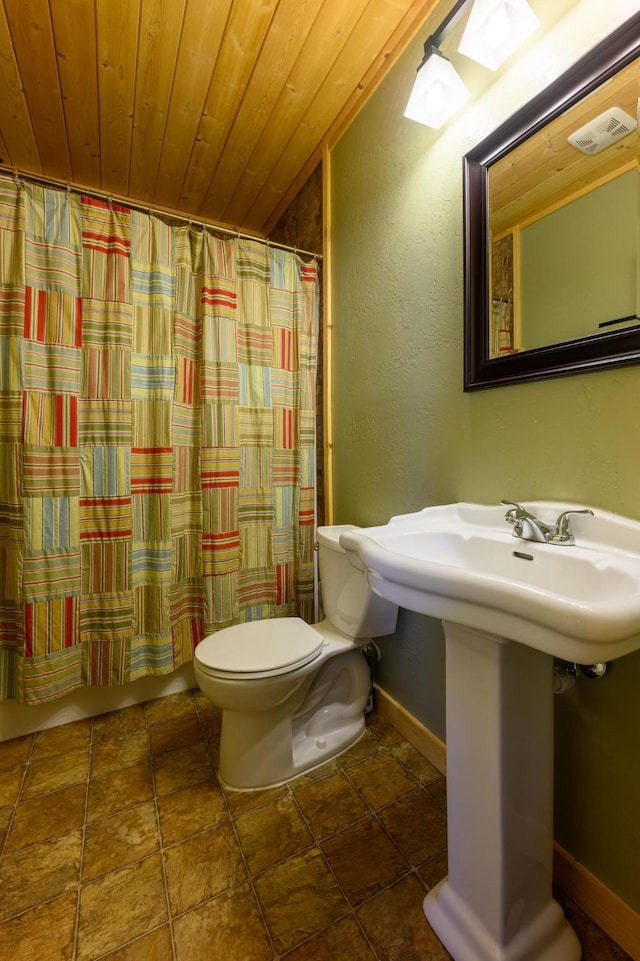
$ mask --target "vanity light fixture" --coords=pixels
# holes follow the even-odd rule
[[[475,0],[457,51],[491,70],[497,69],[524,41],[538,27],[540,22],[526,0]]]
[[[404,116],[436,129],[440,128],[471,95],[450,61],[439,49],[439,44],[451,32],[471,0],[457,0],[447,16],[434,33],[425,41],[423,58],[418,68],[417,75]],[[490,69],[496,69],[524,40],[540,24],[526,0],[474,0],[458,51]]]
[[[448,58],[442,54],[433,41],[433,37],[429,37],[425,43],[423,60],[419,66],[416,79],[404,115],[409,118],[438,130],[449,119],[471,95]]]

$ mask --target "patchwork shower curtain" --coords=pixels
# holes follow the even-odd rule
[[[207,634],[228,625],[271,615],[312,616],[315,477],[315,364],[317,340],[317,269],[294,254],[241,238],[221,239],[201,227],[169,225],[156,216],[60,190],[0,177],[0,697],[35,703],[50,700],[80,686],[122,684],[145,675],[169,673],[192,658],[195,645]]]

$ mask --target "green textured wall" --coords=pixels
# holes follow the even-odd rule
[[[434,504],[458,501],[497,502],[502,498],[566,500],[640,518],[640,368],[595,373],[464,394],[463,389],[462,155],[616,25],[635,11],[636,2],[579,0],[565,17],[438,134],[402,117],[429,24],[409,48],[332,153],[334,417],[336,523],[379,524],[392,515]],[[602,682],[581,681],[570,693],[557,699],[556,839],[629,903],[640,911],[640,697],[640,653],[616,661]],[[382,642],[384,656],[378,676],[383,686],[438,736],[444,737],[444,668],[442,631],[439,622],[402,611],[397,635]]]
[[[598,333],[598,324],[635,314],[637,299],[636,278],[639,188],[639,170],[633,169],[522,229],[520,235],[521,253],[520,280],[521,348],[530,349]]]

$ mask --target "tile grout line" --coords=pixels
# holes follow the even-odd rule
[[[151,932],[162,928],[164,923],[169,924],[173,961],[175,961],[176,953],[168,890],[164,860],[164,846],[160,827],[158,802],[150,738],[149,725],[144,701],[141,705],[143,713],[147,752],[146,761],[149,767],[153,795],[151,799],[141,800],[129,807],[98,819],[95,823],[106,821],[120,816],[126,811],[130,811],[140,808],[153,801],[156,821],[156,837],[158,844],[157,851],[144,855],[113,870],[125,870],[159,855],[163,874],[163,885],[167,907],[167,921],[158,924],[141,934],[137,934],[114,948],[110,948],[105,952],[94,956],[90,961],[98,961],[139,941]],[[107,777],[113,773],[125,771],[130,767],[136,767],[139,761],[133,761],[122,768],[118,768],[97,777]],[[97,883],[114,871],[107,871],[106,873],[90,879],[87,884]],[[111,738],[103,738],[107,741],[122,736],[114,733]]]
[[[16,796],[12,805],[12,811],[7,826],[5,838],[0,851],[0,863],[6,855],[6,850],[15,819],[17,811],[25,784],[35,744],[36,735],[25,735],[31,737],[31,742],[26,760],[24,763],[24,768],[18,789],[16,792]]]
[[[357,914],[357,910],[407,876],[414,871],[413,866],[399,846],[386,830],[384,824],[380,818],[378,810],[374,808],[368,800],[359,786],[349,775],[349,769],[356,767],[358,763],[366,763],[367,758],[363,758],[361,762],[341,768],[342,772],[369,809],[368,817],[372,816],[408,865],[410,871],[405,871],[401,876],[383,887],[367,898],[360,904],[352,909],[354,918],[365,940],[370,947],[377,961],[380,961],[379,957],[374,945],[368,935]],[[372,731],[373,736],[378,740],[379,746],[378,751],[383,751],[393,758],[388,746],[378,739]],[[403,769],[411,776],[412,780],[418,780],[402,765]],[[390,801],[387,806],[396,802]],[[416,784],[417,789],[420,784]]]
[[[236,818],[232,813],[226,791],[220,781],[218,774],[217,763],[210,740],[207,736],[195,698],[194,703],[207,749],[212,762],[215,778],[221,793],[228,817],[243,863],[246,874],[246,881],[249,885],[267,938],[273,955],[272,961],[279,961],[281,956],[276,950],[271,933],[266,922],[262,906],[256,890],[253,877],[243,848],[241,843],[236,824]]]
[[[318,836],[311,823],[300,807],[293,787],[294,779],[282,784],[292,798],[299,815],[311,835],[312,843],[300,850],[299,855],[313,848],[317,849],[328,871],[332,877],[346,904],[346,910],[322,929],[315,931],[282,955],[275,954],[277,958],[284,958],[289,951],[296,950],[302,945],[307,943],[327,930],[334,924],[348,917],[352,917],[359,931],[371,949],[377,961],[380,961],[373,945],[357,915],[357,909],[379,895],[410,874],[415,874],[423,886],[424,883],[409,860],[386,830],[376,811],[358,786],[348,775],[347,770],[367,761],[369,757],[365,757],[345,768],[340,763],[339,758],[335,759],[338,766],[336,771],[329,772],[308,782],[305,786],[316,784],[337,773],[344,774],[366,807],[368,811],[347,827],[350,827],[372,817],[377,821],[381,829],[401,855],[407,866],[407,870],[399,877],[364,900],[361,905],[354,906],[350,902],[346,892],[334,871],[322,847],[323,843],[347,828],[339,829],[322,838]],[[412,772],[400,761],[396,759],[416,785],[408,794],[418,793],[423,787]],[[390,748],[372,732],[378,745],[377,750],[371,753],[385,752],[393,758]],[[278,864],[284,863],[289,858],[283,858],[256,874],[256,878],[261,876]],[[270,933],[256,891],[256,898],[264,925],[271,939]],[[277,798],[258,805],[251,811],[258,810],[275,802]],[[255,892],[254,879],[249,871],[250,880]],[[392,800],[386,806],[396,802]],[[232,824],[235,820],[232,814]],[[349,748],[344,753],[348,754]]]
[[[355,915],[355,910],[350,904],[321,847],[320,841],[299,806],[290,780],[274,787],[283,787],[287,792],[283,797],[290,796],[311,837],[311,842],[296,854],[302,854],[314,848],[318,850],[346,903],[347,910],[323,929],[314,932],[298,944],[283,953],[277,952],[254,881],[276,866],[285,862],[290,856],[279,859],[254,875],[249,866],[237,829],[236,821],[245,814],[249,814],[275,803],[280,797],[267,799],[246,811],[239,814],[232,813],[228,798],[228,792],[219,781],[216,760],[209,740],[205,737],[216,775],[217,780],[229,814],[229,819],[239,848],[246,872],[246,880],[249,884],[266,934],[273,954],[273,961],[281,961],[291,950],[295,950],[303,944],[320,934],[334,923],[351,915],[368,943],[370,944]],[[309,783],[316,783],[330,776],[328,771],[324,777],[320,777]]]
[[[374,946],[364,930],[357,916],[356,909],[350,902],[347,894],[334,871],[322,847],[322,840],[316,834],[311,824],[300,807],[295,796],[296,792],[290,788],[297,809],[310,831],[314,841],[314,845],[319,851],[347,906],[347,911],[319,931],[315,932],[291,950],[296,950],[302,945],[312,940],[334,924],[348,917],[352,917],[358,929],[373,953],[376,961],[380,961]],[[372,810],[364,798],[363,799],[369,808],[369,814],[365,814],[354,823],[358,823],[368,817]],[[326,837],[332,837],[340,832],[337,831]],[[325,778],[318,778],[314,783],[317,783]]]
[[[91,767],[93,750],[94,732],[94,720],[92,717],[91,722],[89,741],[89,751],[85,789],[84,817],[83,818],[81,848],[77,890],[76,911],[72,957],[72,961],[77,958],[79,943],[80,917],[81,898],[83,883],[82,879],[84,867],[86,836],[88,823],[89,791],[91,776]]]
[[[156,774],[153,762],[153,756],[151,748],[151,738],[149,728],[149,719],[145,704],[143,706],[149,763],[153,792],[153,799],[155,812],[158,847],[163,878],[163,883],[171,943],[173,961],[177,960],[177,947],[175,937],[173,912],[172,914],[165,858],[165,848],[162,834],[159,810]]]

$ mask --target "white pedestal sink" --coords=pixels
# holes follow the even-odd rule
[[[455,961],[578,961],[582,952],[577,938],[552,895],[553,702],[552,679],[553,656],[583,664],[610,660],[640,647],[640,524],[606,512],[574,518],[575,545],[565,547],[515,539],[504,519],[505,508],[458,503],[397,517],[382,527],[354,529],[340,535],[355,564],[365,567],[374,590],[403,607],[443,619],[446,642],[448,877],[426,896],[424,907],[427,918]],[[540,519],[551,522],[572,505],[540,502],[526,505]]]

